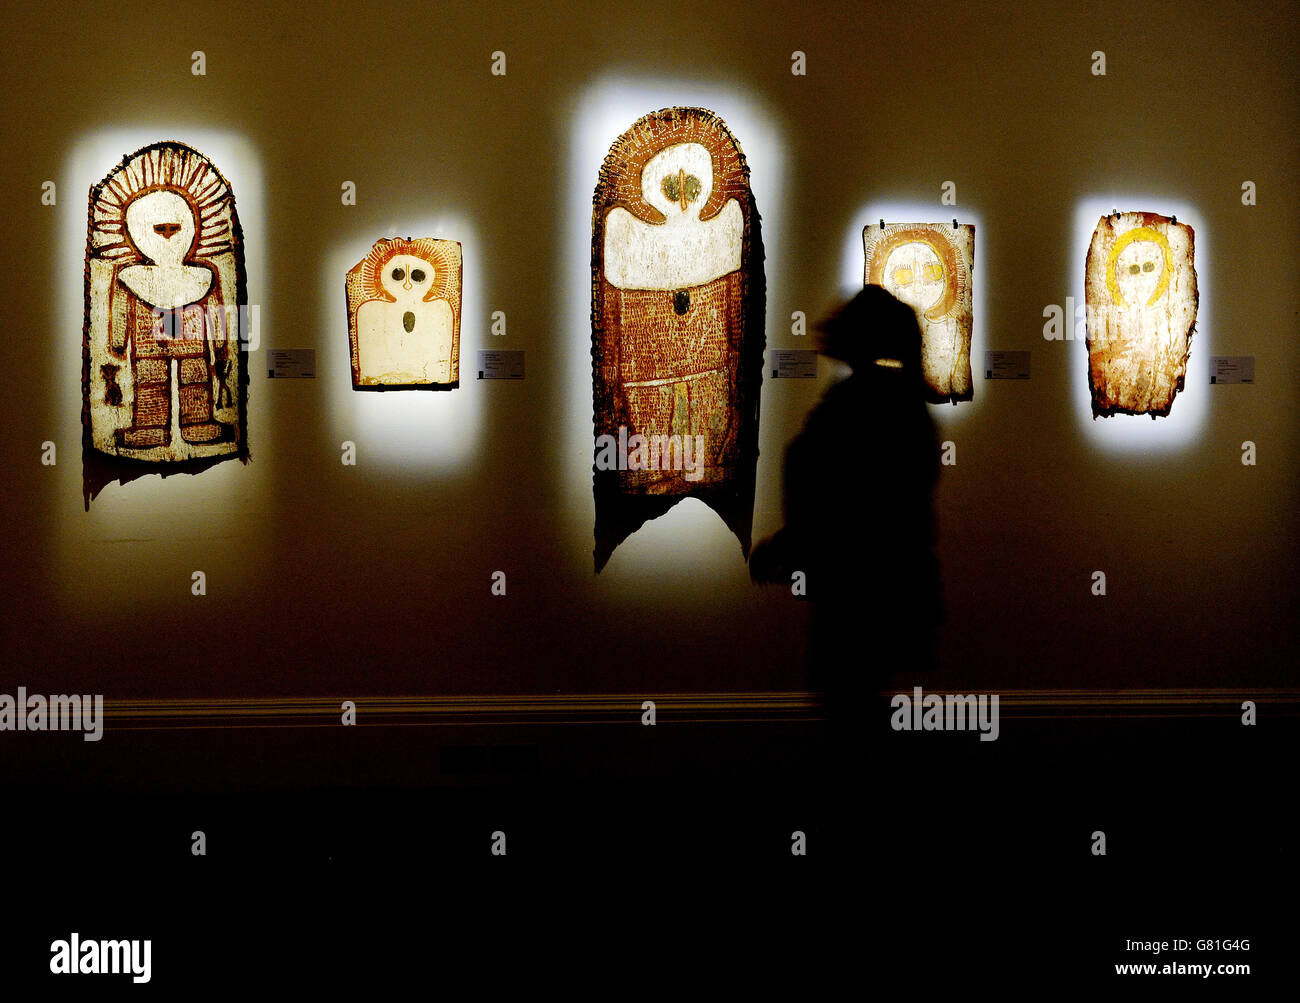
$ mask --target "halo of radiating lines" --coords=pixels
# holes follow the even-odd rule
[[[92,243],[96,255],[109,260],[139,256],[128,240],[125,228],[125,208],[136,196],[149,191],[164,189],[183,193],[197,211],[197,239],[194,253],[198,257],[211,258],[230,249],[234,241],[229,183],[205,156],[179,143],[163,142],[143,148],[128,156],[93,190],[91,195]]]

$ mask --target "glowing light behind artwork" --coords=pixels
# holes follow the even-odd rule
[[[1075,310],[1085,305],[1085,267],[1088,250],[1099,219],[1114,210],[1156,212],[1192,226],[1195,234],[1195,265],[1199,298],[1195,330],[1191,339],[1184,389],[1175,396],[1169,415],[1153,419],[1148,415],[1117,414],[1094,420],[1089,386],[1087,349],[1081,324],[1075,321],[1077,341],[1043,341],[1044,350],[1069,352],[1068,387],[1061,392],[1074,412],[1084,440],[1108,452],[1133,454],[1187,450],[1199,439],[1209,411],[1209,361],[1212,339],[1212,280],[1208,235],[1202,216],[1190,204],[1159,195],[1111,194],[1085,198],[1076,204],[1069,275],[1062,294],[1072,296]]]
[[[483,292],[484,274],[476,228],[470,219],[460,212],[449,210],[432,214],[415,214],[393,219],[381,233],[358,223],[323,255],[319,292],[326,306],[323,345],[318,358],[321,378],[327,381],[325,392],[331,442],[354,441],[369,463],[378,463],[388,477],[398,476],[415,483],[453,472],[468,471],[479,449],[482,423],[483,387],[476,379],[479,334],[487,325]],[[430,237],[461,242],[463,255],[460,330],[460,387],[451,391],[397,390],[358,392],[352,386],[349,331],[344,282],[348,271],[369,254],[376,239]]]
[[[960,225],[972,224],[975,228],[975,247],[972,274],[972,309],[973,317],[970,358],[974,390],[973,400],[955,403],[930,404],[930,413],[939,429],[957,427],[979,408],[984,394],[989,393],[989,382],[982,378],[986,337],[986,311],[985,280],[989,266],[983,221],[979,214],[959,206],[941,206],[936,203],[876,201],[871,203],[855,216],[845,236],[839,294],[847,300],[863,289],[866,262],[863,241],[864,227],[878,224],[882,218],[887,223],[950,223],[955,217]],[[1016,344],[991,347],[1019,348]]]
[[[779,237],[783,219],[785,149],[773,117],[742,88],[731,84],[613,77],[595,81],[564,115],[571,126],[568,165],[561,201],[567,219],[557,287],[564,290],[559,339],[565,359],[565,406],[555,414],[557,442],[563,444],[556,470],[568,538],[579,548],[575,558],[589,570],[593,543],[594,505],[592,495],[593,428],[591,353],[591,277],[592,201],[601,165],[614,141],[644,114],[671,106],[704,107],[720,116],[745,153],[766,252],[768,338],[773,329],[772,318],[790,316],[784,274],[787,265]],[[657,579],[666,589],[680,585],[683,580],[717,582],[748,577],[738,543],[718,515],[694,499],[687,499],[642,527],[619,546],[600,577],[613,583]],[[760,408],[757,510],[780,493],[780,461],[786,444],[763,427],[765,406]]]
[[[50,548],[59,566],[51,571],[52,580],[67,582],[66,596],[119,613],[130,611],[129,595],[139,604],[158,598],[190,599],[188,584],[193,570],[203,570],[212,582],[248,582],[260,564],[269,525],[264,517],[271,471],[266,459],[271,428],[254,403],[259,392],[257,374],[265,359],[262,348],[248,354],[251,373],[248,431],[254,463],[229,459],[197,474],[154,472],[125,483],[111,483],[83,510],[81,449],[82,351],[88,192],[128,155],[154,142],[175,139],[205,154],[230,183],[245,241],[248,302],[258,308],[258,335],[264,347],[276,313],[263,300],[266,253],[262,167],[255,149],[242,136],[169,122],[96,131],[72,143],[58,185],[59,230],[51,264],[54,330],[48,340],[48,429],[58,449],[58,465],[47,473],[53,481],[47,525],[53,537]],[[130,590],[120,588],[127,575],[134,580]]]

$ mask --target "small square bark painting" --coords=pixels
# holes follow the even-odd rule
[[[972,300],[972,276],[974,261],[974,225],[888,224],[882,227],[872,225],[864,229],[865,284],[882,286],[916,311],[922,334],[921,352],[922,370],[928,398],[932,403],[968,401],[974,397],[970,358],[973,321]]]
[[[240,337],[242,307],[246,306],[243,243],[230,185],[213,164],[198,151],[177,142],[161,142],[132,153],[90,192],[86,276],[86,306],[83,346],[83,425],[88,451],[110,458],[173,466],[236,456],[247,457],[245,437],[246,357]],[[93,493],[88,472],[87,499]]]
[[[1170,217],[1146,212],[1131,212],[1102,217],[1094,232],[1086,262],[1087,342],[1093,418],[1121,414],[1168,416],[1175,398],[1184,385],[1199,299],[1194,261],[1194,229]]]
[[[346,288],[349,319],[352,377],[354,390],[416,389],[449,390],[459,386],[459,325],[461,306],[462,249],[459,242],[427,238],[380,239],[363,260],[347,273]]]
[[[749,171],[739,145],[718,116],[700,108],[671,108],[646,115],[615,141],[600,170],[593,209],[593,333],[595,565],[598,572],[622,540],[684,498],[695,497],[716,510],[748,555],[751,533],[764,330],[765,288],[760,222],[749,185]]]

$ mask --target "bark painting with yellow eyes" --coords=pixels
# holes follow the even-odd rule
[[[968,401],[974,397],[970,358],[973,321],[972,298],[972,276],[974,260],[974,225],[926,224],[906,224],[871,225],[864,229],[865,284],[881,286],[916,310],[922,335],[921,358],[927,398],[933,403]]]
[[[1176,395],[1183,390],[1199,299],[1194,261],[1194,232],[1189,225],[1155,213],[1131,212],[1102,217],[1093,233],[1086,264],[1087,338],[1090,390],[1094,418],[1120,414],[1169,416]]]

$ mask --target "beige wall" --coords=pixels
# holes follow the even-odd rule
[[[642,114],[670,102],[706,104],[728,121],[751,160],[769,255],[768,347],[802,348],[788,330],[792,310],[818,314],[842,292],[854,222],[877,205],[926,203],[941,218],[977,218],[978,347],[1033,351],[1030,383],[978,383],[967,413],[935,413],[959,460],[944,473],[936,505],[949,618],[942,654],[955,676],[983,686],[1190,685],[1283,681],[1293,657],[1297,540],[1297,221],[1288,210],[1297,184],[1296,26],[1282,5],[1096,4],[1030,13],[998,5],[702,4],[501,7],[364,4],[309,12],[270,5],[69,6],[9,15],[2,180],[6,322],[3,395],[8,656],[0,685],[129,696],[788,689],[800,687],[804,612],[783,593],[753,589],[735,543],[713,515],[684,508],[625,543],[601,577],[592,576],[587,307],[581,243],[598,163],[582,160]],[[264,345],[318,350],[319,379],[267,384],[264,352],[251,358],[250,465],[111,486],[83,512],[77,390],[86,189],[127,152],[119,137],[190,139],[232,177],[249,247],[250,293],[262,309]],[[1071,397],[1084,346],[1044,342],[1042,310],[1083,287],[1075,216],[1081,199],[1145,196],[1118,209],[1195,208],[1205,239],[1196,263],[1208,295],[1193,351],[1257,356],[1257,386],[1188,389],[1169,420],[1201,396],[1205,417],[1178,446],[1124,453],[1103,447]],[[383,422],[351,400],[343,275],[377,237],[393,234],[461,239],[466,245],[465,370],[483,346],[527,351],[524,384],[474,382],[409,417],[442,437],[384,442]],[[756,534],[779,527],[780,453],[827,382],[764,385]],[[487,343],[490,311],[507,312],[508,338]],[[957,182],[956,210],[937,205],[942,181]],[[358,442],[359,466],[339,464],[341,440]],[[190,596],[192,570],[208,572],[209,596]],[[489,596],[489,574],[507,572],[509,596]],[[1108,573],[1108,597],[1088,594],[1093,570]],[[189,52],[206,51],[207,77],[190,76]],[[58,467],[39,465],[42,441],[58,443]],[[57,207],[39,205],[44,180],[59,182]],[[1238,462],[1244,439],[1258,443],[1258,467]],[[507,52],[508,76],[488,74],[493,50]],[[357,182],[359,205],[340,206],[342,181]],[[790,75],[793,49],[807,52],[808,76]],[[1090,76],[1090,53],[1105,50],[1108,75]],[[1258,184],[1259,206],[1239,204],[1245,179]]]

